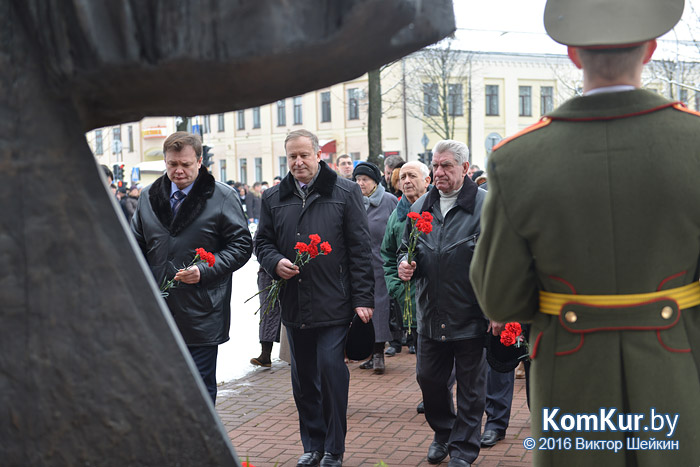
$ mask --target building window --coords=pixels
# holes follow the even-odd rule
[[[218,132],[223,132],[225,131],[225,127],[224,114],[218,114]]]
[[[204,116],[203,117],[203,133],[209,133],[211,132],[211,128],[210,115],[206,115]]]
[[[348,98],[348,120],[359,119],[359,94],[357,88],[352,88],[347,90]]]
[[[545,115],[553,110],[553,86],[543,86],[540,88],[541,92],[541,101],[540,105],[541,115]]]
[[[252,109],[253,117],[253,129],[257,129],[260,128],[260,107],[255,107]]]
[[[113,154],[117,154],[122,152],[122,151],[121,128],[122,127],[114,127],[113,130],[113,141],[112,152]]]
[[[255,160],[255,181],[258,182],[262,182],[262,158],[260,157],[256,157]]]
[[[129,152],[134,152],[134,144],[133,131],[133,127],[134,126],[130,125],[127,127],[128,131],[128,148]]]
[[[95,129],[95,154],[97,155],[101,155],[104,153],[103,146],[103,138],[102,131],[101,129],[97,129],[96,131]]]
[[[331,122],[331,99],[330,92],[326,91],[321,93],[321,122]]]
[[[531,86],[519,86],[519,116],[532,116],[532,105],[531,98],[532,90]]]
[[[221,159],[219,164],[220,170],[220,181],[224,182],[227,180],[226,167],[226,161],[225,159]]]
[[[245,158],[241,158],[240,160],[239,158],[239,181],[244,184],[247,184],[247,161]]]
[[[277,101],[277,118],[278,122],[277,125],[280,126],[285,126],[286,124],[286,102],[283,98],[282,100]]]
[[[240,109],[237,113],[237,130],[244,130],[245,128],[245,111]]]
[[[486,116],[499,116],[499,85],[486,85]]]
[[[462,84],[448,84],[448,114],[452,116],[463,116],[463,88]]]
[[[429,116],[435,116],[439,115],[438,85],[435,83],[423,83],[424,103],[424,115]]]
[[[360,159],[360,152],[350,152],[349,154],[351,157],[353,161],[359,161]]]
[[[287,164],[287,157],[285,156],[280,156],[279,159],[279,175],[280,177],[284,177],[287,173],[288,169]]]
[[[687,89],[683,88],[681,89],[680,90],[680,101],[685,104],[687,105],[689,100],[688,91]]]
[[[294,125],[302,125],[302,96],[298,96],[293,98],[293,121]]]

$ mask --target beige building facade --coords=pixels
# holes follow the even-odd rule
[[[417,160],[419,155],[442,139],[444,132],[436,127],[436,120],[449,120],[452,137],[470,145],[472,162],[484,169],[491,148],[501,140],[535,123],[546,113],[582,90],[581,73],[562,55],[456,52],[453,58],[460,73],[447,74],[443,84],[433,83],[435,74],[423,71],[418,56],[422,51],[384,67],[381,72],[382,98],[382,149],[386,155],[397,154],[406,160]],[[367,126],[368,122],[367,74],[356,79],[258,107],[215,115],[190,117],[190,128],[202,134],[204,144],[210,146],[213,155],[210,170],[218,181],[234,180],[249,184],[265,181],[271,184],[275,176],[284,176],[288,173],[283,141],[289,132],[303,128],[318,134],[324,160],[333,166],[339,154],[349,154],[356,160],[366,160],[368,156]],[[115,164],[124,165],[126,185],[134,182],[149,183],[164,171],[162,149],[163,140],[178,127],[176,117],[146,117],[142,121],[89,131],[86,136],[98,162],[112,168]],[[657,73],[646,71],[644,87],[669,95],[669,84]],[[681,86],[677,93],[695,109],[700,105],[700,93],[691,86]]]

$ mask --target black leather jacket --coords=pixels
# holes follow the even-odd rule
[[[483,336],[487,328],[487,322],[477,301],[469,279],[469,268],[480,230],[480,214],[486,192],[478,188],[474,182],[465,177],[464,184],[453,207],[444,218],[440,210],[440,195],[437,189],[431,190],[416,201],[410,209],[414,212],[428,211],[434,216],[432,233],[420,235],[415,254],[416,268],[413,284],[416,288],[418,333],[435,340],[448,341],[472,338]],[[405,259],[411,223],[407,223],[403,244],[399,252],[399,261]]]
[[[331,244],[332,252],[326,256],[319,256],[303,266],[300,274],[287,281],[280,296],[282,319],[285,325],[297,328],[305,328],[349,324],[357,307],[374,307],[374,277],[367,217],[359,187],[356,183],[339,177],[321,160],[318,174],[304,202],[298,192],[293,176],[289,172],[279,185],[269,188],[263,193],[261,216],[256,235],[255,250],[258,261],[273,278],[280,279],[275,270],[278,262],[285,257],[294,262],[296,255],[294,247],[297,242],[309,243],[309,234],[316,234]]]
[[[200,282],[196,284],[181,284],[170,290],[166,301],[186,345],[219,345],[229,340],[232,285],[232,273],[244,265],[252,254],[252,240],[240,201],[234,190],[222,183],[216,182],[203,166],[192,188],[174,219],[170,204],[171,182],[165,174],[143,190],[138,202],[137,210],[131,220],[131,228],[151,270],[158,286],[173,277],[177,269],[189,264],[195,255],[195,249],[200,247],[215,254],[216,262],[212,267],[200,264]]]

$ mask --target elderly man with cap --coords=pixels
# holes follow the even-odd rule
[[[641,88],[642,66],[650,60],[658,37],[673,28],[683,12],[683,0],[591,0],[549,0],[545,10],[545,27],[553,39],[568,46],[568,54],[576,66],[583,69],[584,95],[567,102],[533,126],[496,146],[488,162],[489,190],[483,213],[482,232],[470,273],[479,301],[488,316],[499,321],[533,321],[530,333],[532,432],[536,441],[543,437],[558,443],[554,450],[541,450],[539,440],[534,447],[534,465],[591,465],[622,466],[697,465],[700,458],[700,283],[700,216],[696,207],[700,194],[700,115]],[[674,183],[659,183],[659,177],[672,179]],[[567,439],[574,444],[566,450]]]

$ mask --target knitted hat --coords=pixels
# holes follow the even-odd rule
[[[372,163],[368,162],[361,162],[354,168],[352,176],[355,182],[357,175],[363,175],[367,176],[375,181],[375,183],[379,184],[381,180],[382,176],[380,171],[378,167]]]

